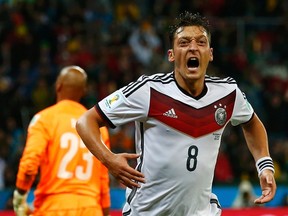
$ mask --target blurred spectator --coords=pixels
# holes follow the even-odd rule
[[[35,109],[33,110],[36,112],[41,110],[46,107],[47,107],[52,104],[51,90],[52,91],[53,91],[53,87],[52,89],[48,84],[47,81],[44,77],[40,77],[37,81],[36,85],[33,89],[31,93],[31,99],[33,103]]]
[[[9,153],[9,157],[7,158],[8,162],[13,162],[18,159],[19,156],[21,156],[23,150],[24,134],[23,128],[19,124],[14,117],[10,116],[6,118],[6,123],[7,129],[6,127],[6,132],[8,135],[6,138],[8,146]]]
[[[140,18],[140,10],[138,6],[135,1],[136,0],[123,0],[121,1],[116,1],[115,8],[116,21],[120,23],[121,26],[128,28],[132,25],[132,26],[136,24]]]
[[[280,93],[274,92],[268,92],[265,99],[266,103],[265,109],[268,114],[267,117],[267,123],[266,128],[267,126],[267,131],[269,134],[271,138],[275,138],[275,139],[279,138],[283,138],[288,135],[287,134],[288,129],[287,124],[287,119],[288,121],[287,114],[287,108],[288,108],[286,104],[284,104],[283,97],[283,95],[279,92]]]
[[[0,150],[0,190],[3,190],[5,188],[4,179],[4,173],[6,165],[6,161],[5,160],[2,156],[2,147]]]
[[[130,36],[129,41],[130,46],[138,61],[145,67],[152,68],[154,67],[153,63],[153,59],[158,57],[158,51],[161,47],[161,43],[160,39],[149,22],[145,21],[143,21],[139,27],[133,30]]]
[[[0,190],[4,189],[5,187],[5,180],[4,175],[7,164],[7,162],[9,154],[8,144],[7,144],[4,130],[0,129]]]
[[[257,198],[254,192],[253,187],[250,181],[248,176],[244,174],[242,177],[241,181],[238,188],[238,193],[234,201],[233,202],[232,207],[237,208],[244,208],[257,206],[254,204],[254,200]]]

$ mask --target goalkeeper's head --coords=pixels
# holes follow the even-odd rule
[[[68,100],[73,100],[79,102],[84,95],[86,94],[87,88],[87,75],[84,69],[80,68],[82,67],[71,65],[73,66],[68,66],[63,68],[60,72],[57,78],[56,83],[55,89],[56,89],[57,102],[61,100],[70,99]]]

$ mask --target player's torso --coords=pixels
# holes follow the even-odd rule
[[[171,166],[180,168],[176,164],[181,161],[185,170],[190,172],[195,171],[198,167],[188,158],[194,158],[205,164],[210,162],[214,163],[218,150],[222,133],[225,126],[231,118],[233,112],[236,95],[236,90],[232,87],[225,83],[220,85],[219,83],[209,82],[206,83],[207,91],[202,98],[196,99],[187,95],[181,91],[179,89],[175,82],[171,82],[165,85],[154,82],[150,84],[150,95],[147,120],[137,123],[137,128],[139,132],[138,139],[144,142],[138,144],[139,149],[144,148],[144,157],[153,156],[146,160],[156,160],[154,164],[160,166]],[[169,174],[176,174],[178,170],[175,172],[173,168]],[[144,133],[143,141],[141,137],[143,131]],[[202,172],[206,169],[200,168]],[[201,167],[201,162],[197,164]],[[170,162],[172,158],[174,163]]]
[[[198,100],[187,95],[179,89],[175,82],[166,83],[165,85],[158,82],[152,82],[150,85],[150,91],[147,120],[136,123],[136,135],[137,137],[136,150],[143,155],[139,160],[138,168],[144,173],[147,182],[140,187],[141,195],[137,197],[137,205],[139,209],[144,208],[151,207],[153,198],[166,200],[166,203],[177,206],[177,202],[181,201],[184,205],[191,206],[193,202],[193,197],[200,201],[207,204],[211,190],[213,175],[222,133],[233,112],[236,94],[236,89],[227,83],[216,83],[209,80],[206,82],[207,92]],[[203,208],[200,203],[192,208]],[[169,207],[164,204],[163,209],[169,210]],[[160,197],[158,191],[162,191]]]
[[[97,184],[90,185],[91,182],[95,181],[99,181],[96,177],[94,169],[99,170],[96,166],[99,166],[95,159],[85,146],[77,133],[75,126],[77,119],[87,110],[75,104],[62,104],[55,106],[45,114],[45,117],[49,123],[47,127],[47,131],[49,138],[49,142],[45,152],[43,152],[43,159],[41,163],[41,178],[38,187],[38,192],[43,193],[56,193],[75,192],[91,194],[90,190],[95,190],[94,186]]]

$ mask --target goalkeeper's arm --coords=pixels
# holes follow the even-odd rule
[[[17,216],[27,216],[31,213],[30,212],[27,202],[27,198],[28,192],[24,190],[17,188],[14,190],[13,197],[13,208],[16,215]]]

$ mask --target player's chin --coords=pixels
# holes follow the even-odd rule
[[[187,75],[187,79],[193,80],[197,80],[199,79],[203,76],[199,69],[197,68],[190,68],[187,70],[186,77]]]

